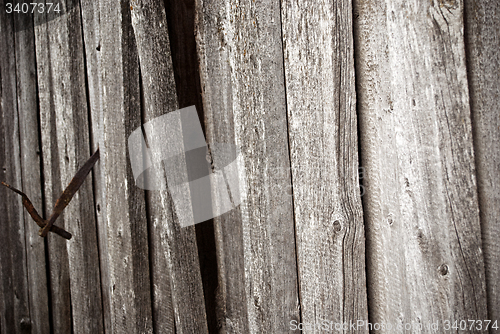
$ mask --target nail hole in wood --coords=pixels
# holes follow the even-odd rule
[[[333,223],[333,228],[335,232],[340,232],[342,228],[342,227],[341,223],[337,220],[336,219]]]
[[[439,273],[443,276],[447,275],[449,271],[449,269],[447,265],[446,264],[442,264],[439,268]]]

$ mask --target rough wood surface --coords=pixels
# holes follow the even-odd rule
[[[102,93],[100,81],[100,45],[101,41],[100,24],[100,15],[99,2],[92,0],[83,0],[81,3],[81,9],[83,36],[85,53],[85,64],[88,93],[88,105],[90,109],[90,130],[91,152],[95,152],[98,147],[103,147],[103,113],[101,97]],[[111,291],[109,268],[109,257],[101,254],[108,254],[108,236],[106,224],[106,205],[104,204],[105,192],[104,182],[105,178],[104,171],[102,164],[98,161],[93,168],[94,210],[97,222],[97,226],[100,266],[100,279],[105,333],[111,333],[112,329],[110,312],[111,304],[110,290]]]
[[[38,113],[36,64],[33,19],[32,15],[15,16],[15,44],[19,124],[21,151],[22,190],[28,194],[34,206],[42,213],[42,195],[41,170]],[[45,244],[44,239],[38,236],[39,227],[35,224],[29,215],[25,213],[24,217],[25,225],[25,234],[27,255],[26,259],[28,270],[29,298],[31,333],[48,333],[50,329],[45,250]]]
[[[150,221],[153,290],[153,303],[155,319],[155,331],[160,333],[167,332],[187,333],[208,333],[204,300],[194,226],[180,228],[172,199],[167,190],[147,191],[147,197]],[[131,9],[133,27],[135,34],[140,62],[144,113],[144,123],[159,116],[179,109],[173,70],[165,9],[163,3],[154,0],[133,1]],[[164,137],[157,137],[147,133],[147,140],[150,145]],[[152,152],[153,158],[155,154],[161,152]]]
[[[286,92],[289,124],[288,128],[291,156],[294,208],[296,226],[301,315],[302,322],[312,324],[327,321],[337,323],[348,323],[368,320],[366,289],[364,228],[358,177],[358,150],[352,26],[352,12],[351,1],[309,1],[287,0],[282,2],[282,14]],[[369,332],[365,327],[357,332]],[[303,333],[316,332],[304,329]]]
[[[177,97],[179,108],[183,108],[195,105],[204,132],[204,120],[198,60],[196,49],[195,28],[195,0],[186,0],[182,1],[172,0],[165,0],[165,8],[169,33],[169,39],[177,91]],[[217,331],[215,295],[218,284],[217,275],[217,261],[213,219],[195,225],[201,276],[202,280],[208,329],[211,333]]]
[[[463,34],[462,1],[433,1],[411,2],[387,1],[382,4],[370,1],[354,0],[356,61],[362,166],[366,169],[364,183],[366,192],[363,198],[367,231],[367,259],[370,318],[372,323],[389,323],[395,326],[408,324],[423,325],[423,329],[412,332],[431,333],[428,323],[438,321],[441,327],[445,320],[487,319],[485,282],[474,160]]]
[[[141,116],[139,74],[139,62],[134,34],[131,24],[130,9],[131,3],[127,1],[116,2],[109,0],[102,0],[100,4],[100,29],[101,33],[100,56],[100,75],[102,94],[102,125],[103,137],[101,151],[101,166],[103,170],[105,217],[107,233],[107,253],[101,256],[108,256],[110,287],[110,314],[113,333],[153,333],[152,312],[147,225],[146,209],[144,191],[136,187],[131,168],[127,144],[129,134],[141,125]]]
[[[67,14],[36,26],[35,30],[42,141],[43,166],[45,185],[45,205],[46,217],[50,214],[56,200],[81,166],[87,161],[91,154],[89,147],[89,132],[81,26],[79,5],[68,1],[60,5],[72,8]],[[89,176],[58,220],[58,224],[65,227],[74,236],[69,242],[55,235],[48,236],[49,252],[50,284],[53,315],[53,331],[58,332],[103,332],[102,305],[100,283],[99,263],[91,177]],[[42,17],[35,17],[35,22]]]
[[[500,81],[500,58],[499,54],[500,46],[500,2],[493,0],[465,0],[465,18],[468,74],[472,116],[473,120],[474,146],[475,151],[483,247],[486,275],[488,306],[488,319],[500,321],[500,212],[500,184],[498,180],[500,173]]]
[[[222,0],[197,0],[196,5],[196,27],[207,137],[209,143],[234,143],[241,151],[239,170],[243,201],[239,208],[216,219],[216,237],[219,266],[218,317],[222,332],[232,333],[289,332],[289,321],[299,320],[299,308],[295,251],[289,155],[288,149],[280,13],[280,3],[276,1],[263,1],[238,3]]]
[[[0,332],[5,334],[30,332],[30,316],[28,272],[26,260],[26,248],[24,218],[24,209],[21,203],[21,197],[2,186],[0,192],[0,201],[1,205],[0,224],[2,231],[0,235],[0,242],[2,249],[0,256],[0,275],[1,279],[0,290]],[[11,183],[16,187],[22,188],[19,132],[18,99],[17,93],[15,39],[13,15],[9,15],[2,10],[0,15],[0,65],[0,165],[2,169],[1,178]]]

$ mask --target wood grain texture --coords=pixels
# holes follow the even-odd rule
[[[89,130],[80,15],[79,4],[68,1],[60,5],[72,9],[57,19],[51,20],[36,26],[35,30],[42,141],[43,166],[45,185],[45,215],[49,215],[57,199],[79,169],[91,155],[89,148]],[[70,242],[53,235],[48,236],[50,278],[53,315],[53,331],[58,332],[103,332],[99,263],[91,176],[88,177],[57,222],[73,233],[73,237]],[[35,16],[35,24],[40,18]]]
[[[218,304],[218,321],[223,333],[289,332],[289,321],[299,320],[299,313],[291,188],[290,165],[288,148],[280,14],[280,5],[278,1],[261,1],[237,3],[221,0],[197,1],[196,2],[196,29],[207,137],[209,143],[233,143],[242,151],[239,161],[240,190],[244,199],[239,208],[215,219],[219,273]]]
[[[188,333],[208,333],[205,306],[194,226],[180,228],[172,199],[167,190],[147,191],[147,197],[150,219],[152,269],[153,295],[153,304],[155,319],[155,331],[160,333],[167,332]],[[140,62],[144,113],[144,123],[159,116],[179,109],[171,55],[165,8],[161,1],[131,1],[132,26],[134,30]],[[151,143],[160,139],[148,134],[147,141]],[[152,152],[153,160],[155,155],[161,152]]]
[[[206,137],[209,144],[217,142],[235,144],[235,137],[231,67],[229,60],[230,54],[228,48],[222,48],[226,33],[221,31],[222,25],[227,23],[230,19],[225,12],[224,8],[219,8],[223,2],[212,3],[196,2],[196,14],[195,23],[203,97],[203,106],[205,114]],[[240,206],[234,210],[214,219],[219,284],[216,293],[216,308],[217,326],[220,333],[250,333],[249,325],[248,302],[246,290],[243,230],[243,225]]]
[[[367,193],[363,197],[367,230],[367,255],[370,319],[372,323],[411,324],[424,327],[411,332],[430,333],[427,323],[471,319],[487,319],[486,292],[478,206],[463,34],[462,1],[434,1],[412,2],[387,1],[382,4],[366,1],[356,0],[354,5],[357,83],[362,165],[365,169],[364,185]]]
[[[195,105],[204,132],[204,120],[202,96],[195,36],[195,0],[178,1],[174,0],[164,0],[167,19],[170,47],[177,91],[177,97],[179,108],[183,108]],[[215,296],[218,284],[217,273],[217,260],[213,219],[195,225],[199,261],[202,280],[208,329],[211,333],[217,331]]]
[[[368,321],[365,269],[365,250],[364,229],[358,175],[358,151],[351,1],[307,1],[287,0],[282,2],[282,16],[286,89],[293,187],[294,208],[296,227],[301,310],[302,322],[313,324],[327,320],[336,323],[355,323],[359,320]],[[358,332],[369,332],[365,327]],[[305,334],[314,331],[304,330]]]
[[[21,153],[21,166],[23,191],[29,194],[30,199],[37,210],[42,210],[42,195],[40,150],[38,112],[36,63],[35,54],[35,43],[33,18],[30,14],[23,16],[15,16],[15,41],[19,128],[19,134]],[[44,239],[38,236],[39,227],[34,223],[29,214],[25,213],[24,216],[26,247],[26,260],[28,271],[29,300],[31,333],[48,333],[50,329],[45,250],[45,244]]]
[[[500,25],[500,2],[491,0],[465,0],[465,14],[467,64],[469,84],[477,175],[482,237],[486,276],[488,304],[488,319],[500,321],[500,248],[500,184],[498,180],[500,173],[500,81],[500,33],[498,29]]]
[[[3,187],[0,191],[0,200],[1,206],[0,225],[2,229],[0,236],[0,242],[3,250],[0,254],[0,333],[5,334],[30,332],[30,316],[28,270],[26,260],[26,248],[24,218],[24,211],[20,196]],[[2,169],[1,177],[18,187],[22,187],[19,133],[19,118],[18,113],[15,41],[13,16],[6,13],[2,10],[0,15],[0,65],[0,165]]]
[[[107,236],[107,253],[101,255],[108,257],[110,288],[109,294],[111,304],[110,311],[112,333],[153,333],[150,276],[146,208],[144,191],[136,187],[130,164],[127,143],[129,134],[141,125],[141,116],[139,74],[139,62],[134,34],[131,23],[130,10],[131,3],[127,1],[116,2],[109,0],[102,0],[100,4],[100,24],[99,31],[103,32],[100,39],[100,77],[102,93],[102,127],[103,135],[101,151],[101,167],[103,171],[103,181]]]
[[[84,58],[86,73],[86,83],[88,91],[88,103],[90,115],[90,130],[91,152],[95,152],[99,147],[103,147],[103,113],[101,96],[102,92],[100,78],[100,44],[101,40],[100,23],[100,16],[99,1],[83,0],[81,3],[81,10],[83,37],[85,54]],[[102,299],[104,326],[105,333],[111,333],[112,329],[110,312],[111,304],[110,290],[111,291],[109,268],[109,257],[100,254],[108,254],[108,237],[106,223],[106,205],[104,204],[105,192],[104,181],[105,179],[104,170],[101,163],[97,162],[93,168],[94,211],[97,221],[98,245],[100,257],[100,280]]]

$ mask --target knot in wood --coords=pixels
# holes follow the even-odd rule
[[[337,220],[336,219],[333,223],[333,228],[335,232],[340,232],[342,228],[342,227],[341,223]]]
[[[387,218],[387,222],[389,226],[392,226],[394,223],[394,219],[392,214],[389,214]]]
[[[20,326],[21,330],[27,330],[31,329],[31,322],[30,318],[26,317],[23,317],[20,321]]]
[[[441,275],[444,276],[448,274],[449,270],[448,266],[445,264],[441,264],[443,265],[440,265],[438,270]]]

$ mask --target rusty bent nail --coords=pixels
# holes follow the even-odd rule
[[[50,230],[66,239],[71,239],[71,234],[63,229],[54,225],[53,225],[55,221],[69,203],[82,184],[95,163],[99,158],[99,148],[79,170],[56,202],[51,216],[48,221],[40,217],[26,194],[3,182],[2,184],[23,197],[23,204],[33,219],[41,228],[39,232],[40,236],[45,237]]]
[[[45,226],[40,229],[39,234],[40,236],[45,237],[48,233],[56,219],[57,219],[64,209],[69,203],[82,184],[95,163],[99,158],[99,148],[78,171],[64,191],[62,195],[57,200],[55,205],[51,216],[48,222]]]
[[[22,196],[22,202],[24,206],[27,210],[30,215],[37,224],[38,226],[43,227],[47,225],[47,221],[40,217],[38,213],[29,199],[26,194],[13,187],[3,182],[0,183],[15,192]],[[66,239],[71,239],[72,235],[68,232],[61,228],[57,226],[53,225],[50,230],[51,231],[61,236]]]

